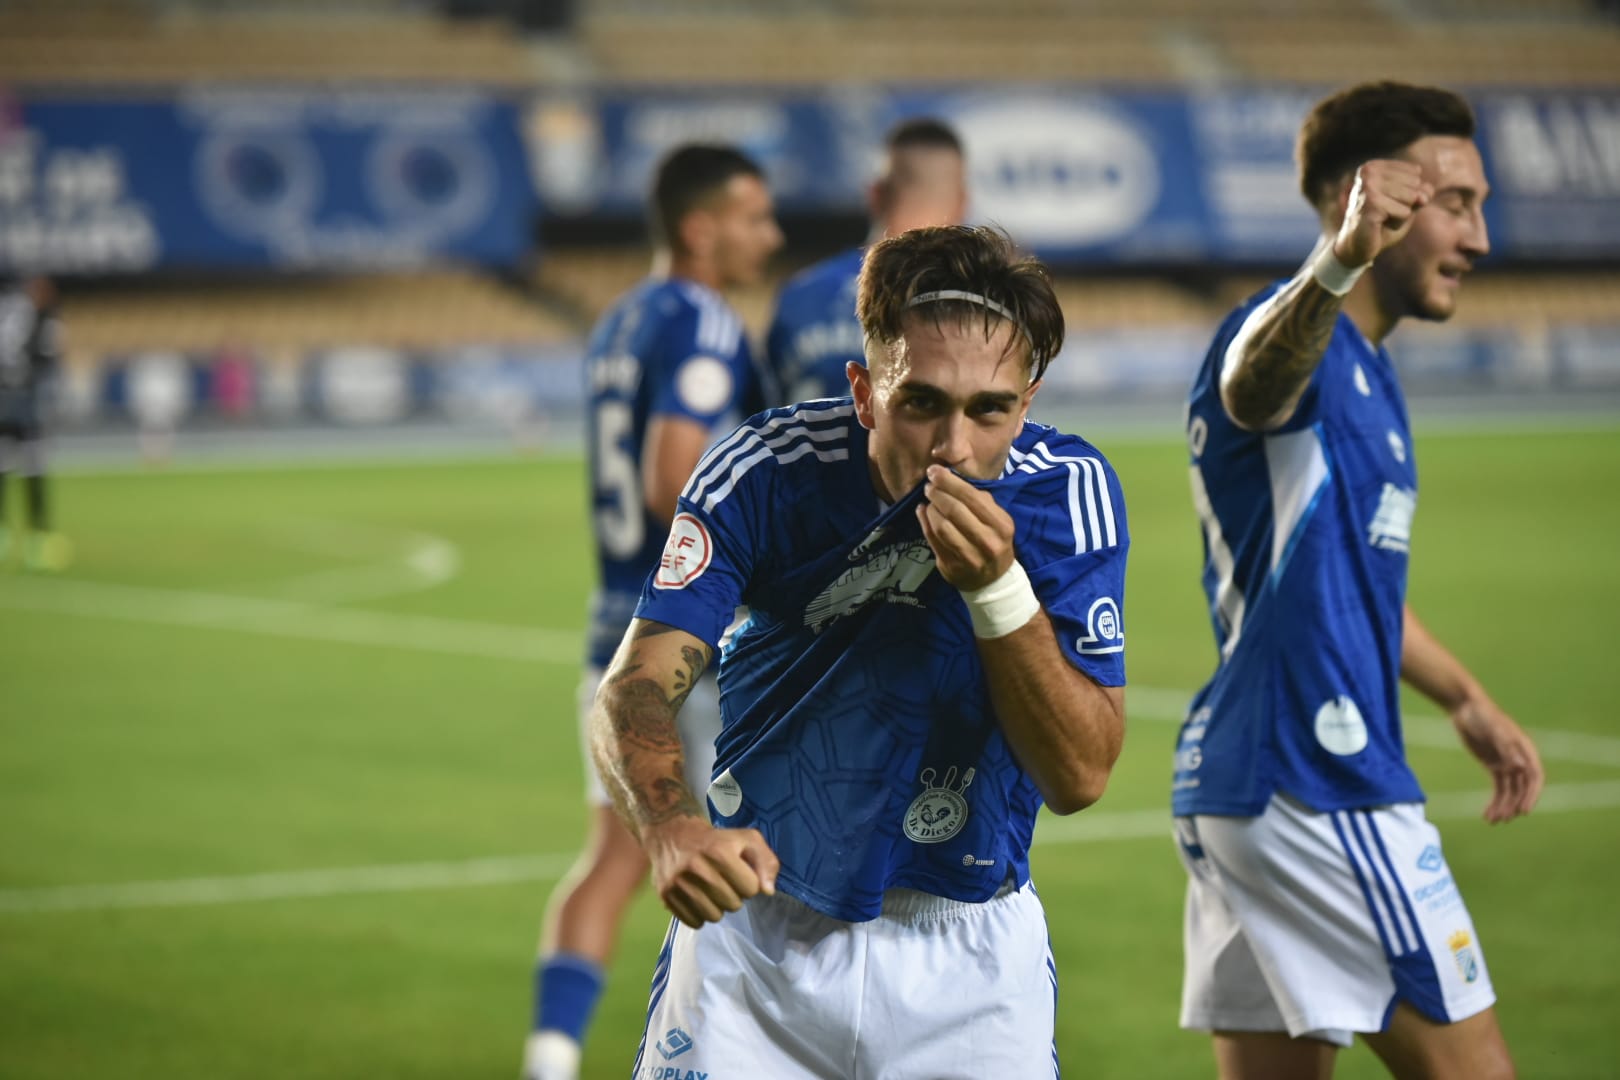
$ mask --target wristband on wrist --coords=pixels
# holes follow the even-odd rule
[[[1341,297],[1348,294],[1368,266],[1362,266],[1353,268],[1345,266],[1335,255],[1331,244],[1327,244],[1311,263],[1311,275],[1322,288],[1335,295]]]
[[[975,637],[981,639],[992,639],[1004,636],[1022,627],[1034,616],[1041,606],[1023,567],[1015,558],[1005,572],[992,583],[976,590],[963,590],[961,594],[967,606]]]

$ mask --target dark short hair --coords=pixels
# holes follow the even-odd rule
[[[1367,161],[1393,156],[1422,137],[1436,135],[1472,138],[1476,129],[1473,113],[1465,99],[1446,89],[1386,81],[1363,83],[1338,92],[1316,104],[1301,128],[1295,149],[1301,190],[1311,205],[1319,207],[1333,197],[1341,180]]]
[[[951,150],[959,155],[963,153],[962,143],[955,130],[939,119],[930,117],[918,117],[901,121],[890,129],[885,141],[886,148],[891,152],[913,149],[940,149]]]
[[[878,242],[866,254],[858,282],[857,313],[866,337],[886,347],[901,339],[905,315],[910,311],[939,325],[946,321],[983,319],[987,334],[1001,315],[972,300],[949,299],[907,308],[913,298],[929,292],[960,291],[981,295],[1010,311],[1022,333],[1015,332],[1012,342],[1028,344],[1032,379],[1040,379],[1064,343],[1064,317],[1045,267],[1034,258],[1021,255],[1005,233],[992,228],[955,225],[914,229]]]
[[[657,169],[649,206],[650,227],[654,239],[675,249],[680,247],[679,227],[686,214],[715,198],[735,176],[744,175],[764,179],[764,173],[757,163],[734,147],[720,144],[685,144],[675,148],[663,158]]]

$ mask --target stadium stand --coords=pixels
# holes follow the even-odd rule
[[[574,325],[517,291],[478,274],[448,270],[425,272],[302,278],[254,277],[232,282],[165,284],[154,280],[113,289],[75,290],[65,299],[63,314],[74,350],[121,352],[153,350],[209,351],[246,341],[267,347],[303,349],[362,343],[404,349],[443,349],[474,342],[484,345],[554,343],[568,340],[575,331]]]

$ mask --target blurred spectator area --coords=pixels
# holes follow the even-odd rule
[[[1620,27],[1592,0],[1415,0],[1397,5],[1380,0],[1005,0],[990,6],[976,0],[750,0],[599,0],[581,6],[577,35],[599,78],[608,81],[724,80],[736,82],[925,81],[1053,79],[1116,83],[1251,79],[1335,83],[1385,76],[1428,83],[1612,83],[1620,66]]]
[[[1381,76],[1441,84],[1611,84],[1620,65],[1620,24],[1599,0],[1070,0],[747,0],[491,0],[487,2],[376,0],[0,0],[0,70],[9,81],[29,83],[285,79],[400,80],[534,86],[574,83],[728,82],[733,83],[923,82],[1046,79],[1120,84],[1218,80],[1278,80],[1331,84]]]
[[[430,271],[314,277],[257,276],[221,281],[142,279],[105,284],[68,284],[62,308],[70,361],[82,362],[105,356],[160,351],[206,354],[245,348],[271,356],[295,356],[332,347],[363,344],[405,351],[449,351],[467,344],[521,348],[552,345],[572,339],[576,327],[525,292],[475,272],[444,269]]]
[[[0,0],[0,80],[22,84],[162,84],[223,80],[346,81],[395,81],[530,86],[543,75],[541,54],[527,48],[511,23],[494,18],[450,19],[424,5],[390,0],[343,0],[333,3],[299,0],[252,4],[163,2],[159,0]]]

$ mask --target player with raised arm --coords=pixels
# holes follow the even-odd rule
[[[861,274],[858,305],[868,365],[849,364],[853,398],[809,402],[757,415],[708,453],[683,492],[663,557],[600,689],[592,727],[596,758],[619,807],[651,858],[656,890],[675,917],[655,969],[647,1027],[634,1075],[772,1077],[1015,1077],[1052,1074],[1056,978],[1043,911],[1029,879],[1028,850],[1039,806],[1072,814],[1100,798],[1123,741],[1125,512],[1114,470],[1086,441],[1025,420],[1046,368],[1062,344],[1063,318],[1045,271],[996,232],[957,226],[911,230],[873,246]],[[707,805],[684,777],[676,723],[691,687],[713,660],[734,607],[751,611],[718,660],[723,726]]]
[[[1418,482],[1406,405],[1384,342],[1403,317],[1443,321],[1453,313],[1461,279],[1489,249],[1483,207],[1489,192],[1467,102],[1445,90],[1385,82],[1355,86],[1319,102],[1303,126],[1298,145],[1302,189],[1321,217],[1323,238],[1299,274],[1250,298],[1221,325],[1191,392],[1187,430],[1193,499],[1202,524],[1206,559],[1203,576],[1219,653],[1217,672],[1192,702],[1175,758],[1173,803],[1181,857],[1188,871],[1182,1026],[1211,1031],[1222,1078],[1331,1077],[1337,1050],[1360,1033],[1396,1077],[1493,1080],[1514,1075],[1477,933],[1423,809],[1423,793],[1405,758],[1398,698],[1402,679],[1447,711],[1463,744],[1490,772],[1494,787],[1484,817],[1500,823],[1532,809],[1544,776],[1534,744],[1463,665],[1426,630],[1404,601]]]
[[[766,341],[767,392],[775,405],[850,394],[847,372],[848,362],[865,363],[862,331],[856,315],[856,285],[866,244],[811,266],[797,274],[783,287]],[[869,244],[916,227],[959,224],[968,210],[965,165],[960,139],[949,126],[933,118],[913,118],[897,124],[886,137],[882,171],[866,193],[872,223]]]
[[[650,207],[657,250],[653,273],[604,314],[589,342],[586,360],[591,508],[600,579],[592,604],[587,662],[581,686],[581,724],[585,724],[601,673],[631,619],[642,585],[656,565],[682,487],[713,438],[762,405],[757,377],[741,322],[718,290],[757,281],[781,239],[763,172],[748,157],[727,146],[686,145],[668,154],[656,172]],[[570,1080],[577,1075],[580,1050],[626,906],[647,873],[647,859],[612,807],[586,751],[587,790],[592,809],[590,834],[580,859],[548,903],[537,970],[534,1030],[525,1047],[526,1080]],[[711,680],[706,680],[683,720],[684,753],[696,784],[706,785],[720,718]]]

